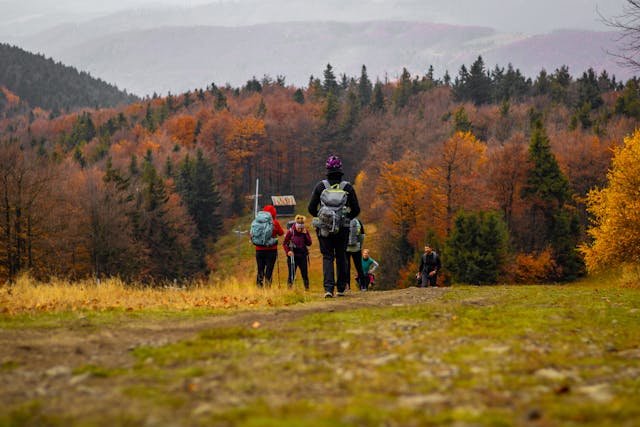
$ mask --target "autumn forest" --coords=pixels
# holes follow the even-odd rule
[[[369,76],[364,65],[359,76],[346,76],[328,65],[301,88],[288,85],[284,76],[253,78],[241,87],[211,85],[181,94],[156,95],[118,107],[61,112],[34,107],[7,88],[0,88],[0,280],[9,280],[24,272],[43,279],[54,276],[74,278],[117,276],[151,283],[207,277],[219,268],[214,243],[229,230],[232,220],[251,214],[255,181],[259,177],[263,202],[271,195],[294,195],[303,214],[314,183],[324,176],[324,159],[331,153],[342,157],[347,178],[356,185],[364,223],[375,223],[384,237],[376,251],[385,262],[388,286],[409,285],[425,241],[442,253],[448,280],[474,283],[567,281],[584,275],[591,258],[584,250],[596,236],[588,231],[596,212],[590,208],[590,191],[605,186],[614,153],[633,132],[640,118],[640,95],[637,79],[621,82],[605,71],[557,69],[528,78],[509,65],[490,67],[480,58],[452,75],[436,76],[433,70],[402,70],[397,78]]]

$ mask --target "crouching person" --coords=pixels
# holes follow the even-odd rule
[[[437,253],[427,244],[424,248],[424,252],[421,257],[421,261],[417,277],[421,278],[420,287],[437,287],[437,275],[441,267],[441,260]]]

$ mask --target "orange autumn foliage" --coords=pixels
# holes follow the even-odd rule
[[[507,266],[505,278],[510,282],[519,283],[543,283],[552,280],[556,271],[557,267],[552,255],[551,249],[548,248],[541,252],[536,254],[529,254],[523,253],[517,254],[513,262]]]
[[[166,126],[167,131],[174,143],[184,146],[191,146],[195,141],[195,133],[197,125],[196,119],[190,115],[179,115],[174,117],[173,117],[167,121]]]
[[[407,236],[415,245],[421,237],[424,230],[418,227],[419,220],[426,216],[426,206],[423,202],[426,189],[424,181],[420,179],[420,163],[408,156],[410,158],[392,163],[383,163],[380,176],[381,180],[377,190],[379,195],[387,207],[384,219],[392,224],[392,232],[397,236]]]
[[[454,215],[460,209],[478,209],[492,207],[490,200],[486,195],[486,188],[481,177],[482,169],[487,160],[486,154],[487,148],[485,144],[480,141],[470,132],[457,132],[444,142],[440,148],[439,155],[435,157],[429,170],[425,172],[425,180],[430,180],[434,198],[439,197],[443,198],[445,211],[445,218],[447,230],[451,227]],[[441,194],[435,194],[439,190]]]
[[[3,93],[9,106],[17,106],[20,102],[20,97],[15,94],[9,90],[2,86],[0,89]]]

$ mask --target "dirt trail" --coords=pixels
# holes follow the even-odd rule
[[[67,374],[64,367],[76,367],[90,364],[105,367],[130,367],[135,362],[130,350],[142,345],[159,346],[189,338],[204,330],[228,326],[251,326],[257,321],[262,328],[274,329],[307,315],[315,313],[343,311],[361,308],[399,306],[421,303],[436,299],[446,292],[446,288],[435,288],[427,289],[410,288],[383,292],[351,293],[344,298],[324,299],[303,304],[256,311],[244,311],[195,319],[168,319],[160,320],[132,319],[96,326],[80,314],[76,321],[61,328],[45,329],[40,328],[15,330],[11,329],[0,330],[0,364],[10,363],[17,365],[18,369],[7,372],[0,371],[0,377],[10,384],[20,372],[29,374],[20,379],[20,389],[24,389],[24,380]],[[0,399],[13,387],[8,387],[0,392]]]

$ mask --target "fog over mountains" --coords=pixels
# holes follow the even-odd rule
[[[52,4],[44,0],[0,1],[0,38],[28,50],[40,53],[81,69],[139,95],[184,91],[212,83],[240,85],[252,77],[285,75],[289,84],[306,85],[311,74],[319,76],[328,62],[339,72],[357,76],[365,63],[372,78],[395,78],[405,66],[414,74],[424,74],[430,64],[435,67],[437,76],[442,76],[446,69],[454,77],[462,63],[468,64],[481,54],[489,67],[511,63],[533,78],[543,67],[550,71],[566,63],[573,74],[582,73],[586,68],[605,69],[621,78],[631,77],[631,71],[620,68],[606,51],[616,51],[615,33],[604,31],[595,8],[610,16],[622,10],[622,1],[572,0],[535,2],[520,0],[458,0],[225,0],[204,4],[205,0],[149,0],[117,1],[98,5],[89,1],[62,0]],[[555,28],[569,28],[573,30],[549,31]]]
[[[609,17],[622,12],[624,0],[380,0],[108,0],[0,0],[0,37],[32,33],[64,23],[82,22],[120,12],[131,17],[131,23],[139,23],[132,11],[143,11],[156,26],[167,25],[189,26],[194,25],[214,25],[233,26],[263,23],[298,21],[324,21],[357,22],[379,20],[404,20],[434,22],[461,25],[474,25],[490,27],[502,32],[522,32],[532,34],[543,33],[558,29],[606,30],[597,12]]]

